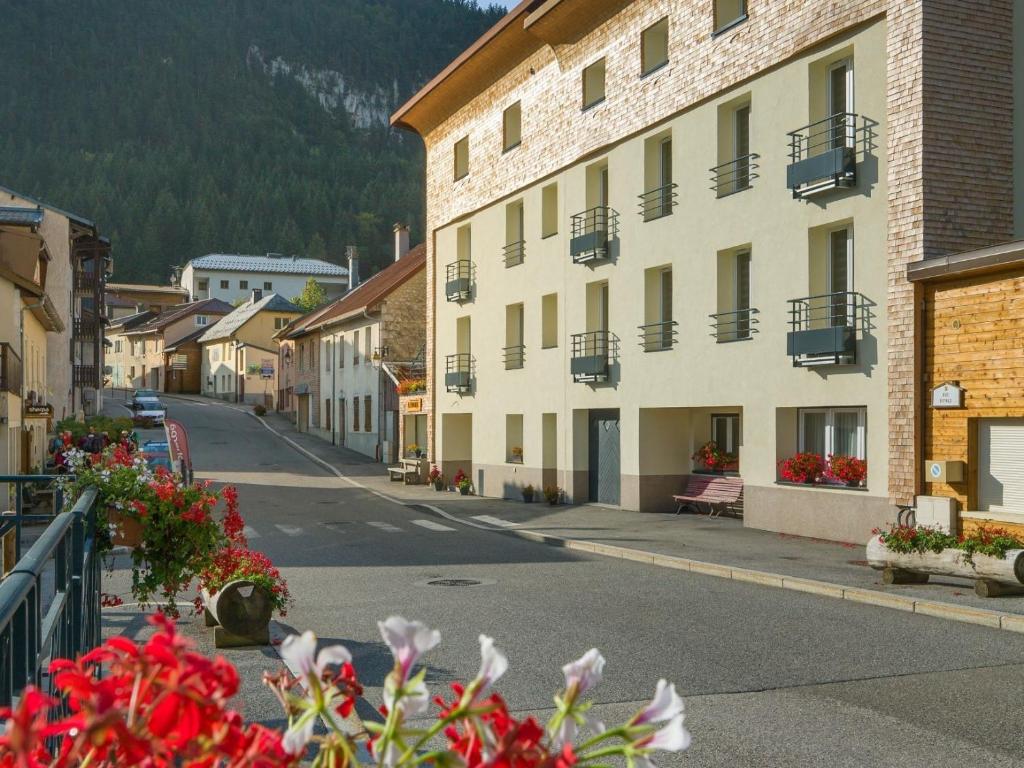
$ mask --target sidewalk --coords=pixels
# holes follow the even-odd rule
[[[400,503],[422,505],[434,513],[493,528],[504,533],[605,556],[637,560],[660,566],[790,589],[1024,632],[1024,596],[979,598],[970,580],[939,576],[922,585],[882,585],[881,572],[867,567],[863,545],[849,545],[745,528],[741,520],[690,514],[640,513],[597,505],[559,506],[437,492],[427,485],[408,485],[390,480],[384,465],[310,435],[298,432],[289,420],[275,412],[264,417],[266,425],[356,483]],[[480,522],[479,515],[498,519]]]

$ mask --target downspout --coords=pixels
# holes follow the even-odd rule
[[[337,337],[336,333],[332,332],[331,341],[331,370],[332,374],[331,379],[331,409],[331,439],[332,445],[336,445],[336,435],[337,431],[335,426],[339,419],[339,415],[337,411],[336,383],[337,353],[336,349],[337,345]]]
[[[383,461],[381,419],[383,412],[382,404],[381,369],[383,369],[383,355],[381,355],[381,366],[378,370],[378,390],[376,394],[377,408],[376,426],[377,438],[375,454],[378,461]],[[365,319],[372,322],[374,320],[370,316],[365,306],[362,310],[362,314]],[[381,349],[383,348],[383,334],[379,332],[378,336]],[[373,363],[371,350],[370,361],[371,367]],[[384,327],[381,323],[381,331]]]

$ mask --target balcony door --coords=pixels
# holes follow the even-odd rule
[[[852,231],[848,226],[830,231],[828,243],[827,278],[830,307],[831,327],[844,327],[850,324],[851,307],[849,294],[853,289],[852,241]]]
[[[750,148],[750,104],[737,108],[734,113],[734,158],[736,162],[734,191],[744,190],[749,186],[750,178],[749,160]]]
[[[850,59],[845,59],[832,65],[828,71],[828,95],[829,115],[831,119],[830,143],[832,148],[853,147],[854,141],[852,119],[847,117],[847,113],[852,113],[854,109],[853,102],[853,92],[852,63]]]
[[[736,312],[735,339],[745,339],[750,337],[750,278],[751,254],[748,250],[736,253],[735,273],[735,291],[734,308]]]

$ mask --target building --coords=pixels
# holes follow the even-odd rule
[[[333,305],[328,304],[298,318],[273,336],[278,343],[278,388],[279,392],[278,409],[292,414],[298,431],[323,435],[320,411],[320,332],[316,322],[327,313]],[[328,440],[330,435],[327,429]]]
[[[189,301],[189,292],[184,288],[174,285],[167,286],[138,284],[114,283],[108,282],[105,287],[105,301],[108,318],[112,319],[139,311],[148,310],[159,313],[166,308]]]
[[[125,346],[129,356],[129,368],[136,370],[137,378],[133,377],[133,386],[144,387],[161,392],[198,393],[201,388],[201,358],[198,339],[217,322],[235,309],[231,305],[218,299],[208,299],[166,307],[150,319],[123,330]]]
[[[265,256],[228,254],[210,254],[192,259],[182,269],[179,283],[193,299],[217,298],[233,304],[247,299],[253,290],[260,290],[265,295],[273,292],[282,297],[292,298],[301,295],[308,279],[313,278],[323,287],[329,299],[338,298],[346,292],[349,283],[348,268],[321,260],[269,253]]]
[[[1011,238],[1021,230],[1023,133],[1013,131],[1013,52],[1022,46],[1012,0],[987,3],[985,13],[952,0],[709,0],[701,3],[660,0],[525,0],[393,114],[392,123],[420,134],[426,145],[428,438],[430,454],[449,476],[462,467],[483,495],[516,497],[522,485],[560,485],[571,502],[602,502],[632,510],[668,510],[689,475],[706,469],[695,453],[710,441],[727,454],[722,463],[743,477],[746,526],[859,543],[895,516],[893,504],[911,502],[920,486],[913,288],[906,275],[906,264]],[[814,467],[807,483],[786,483],[779,465],[799,453],[850,456],[866,461],[867,476],[854,486],[830,482]]]
[[[276,293],[263,295],[261,289],[254,289],[249,300],[218,321],[197,339],[201,348],[202,394],[230,401],[264,404],[269,410],[275,407],[277,384],[277,344],[273,335],[303,313],[299,308]]]
[[[126,335],[132,330],[147,323],[156,317],[156,313],[147,310],[127,315],[122,315],[111,320],[105,329],[106,353],[106,360],[109,371],[109,386],[113,389],[130,389],[145,388],[147,376],[143,368],[143,360],[144,352]]]

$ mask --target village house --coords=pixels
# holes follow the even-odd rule
[[[189,301],[189,294],[187,290],[177,285],[160,285],[113,283],[108,282],[105,287],[105,301],[108,318],[112,319],[144,310],[150,310],[158,314],[165,309]]]
[[[329,299],[338,298],[348,290],[349,276],[347,267],[316,259],[269,253],[264,256],[232,254],[209,254],[192,259],[181,269],[178,283],[195,300],[214,298],[233,303],[247,299],[253,290],[260,290],[264,295],[275,293],[287,299],[301,295],[308,279],[313,278],[320,284]]]
[[[333,304],[328,304],[299,317],[273,336],[279,344],[278,355],[278,385],[279,393],[278,408],[291,414],[298,431],[323,435],[320,418],[320,370],[319,366],[320,344],[320,330],[314,327],[317,321],[329,311]]]
[[[109,370],[109,386],[113,389],[132,389],[144,387],[145,373],[142,369],[142,353],[126,335],[129,331],[148,322],[156,317],[155,313],[147,310],[127,315],[122,315],[109,321],[105,329],[106,350],[106,363]]]

